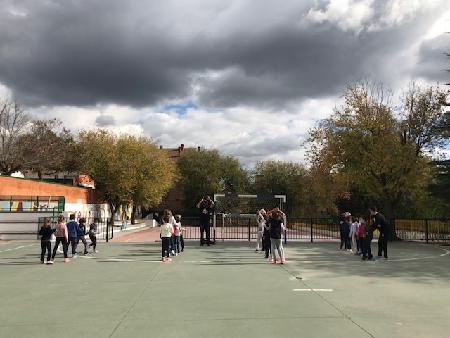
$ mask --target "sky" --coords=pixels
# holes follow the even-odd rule
[[[450,2],[449,0],[320,0],[313,1],[267,0],[188,0],[184,1],[98,0],[0,0],[0,98],[10,97],[19,102],[36,118],[58,118],[72,130],[102,128],[151,137],[157,144],[167,148],[176,146],[216,148],[223,154],[236,156],[243,164],[250,167],[261,160],[305,161],[303,144],[309,129],[331,114],[334,107],[340,104],[343,91],[348,84],[367,80],[384,83],[398,98],[412,80],[425,85],[449,82],[449,61],[443,53],[450,50]]]

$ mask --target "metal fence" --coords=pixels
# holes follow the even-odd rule
[[[394,238],[409,241],[421,241],[427,243],[450,243],[450,219],[393,219],[388,220],[395,230]],[[287,229],[284,234],[284,242],[295,240],[309,241],[311,242],[318,241],[335,240],[340,238],[339,224],[336,219],[330,218],[289,218],[287,222]],[[238,218],[228,222],[217,221],[215,229],[211,224],[211,239],[216,240],[246,240],[251,241],[257,238],[257,230],[256,218]],[[183,227],[185,228],[183,235],[185,239],[200,239],[199,221],[199,217],[187,217],[182,220]],[[375,232],[375,239],[379,232]]]
[[[422,241],[428,243],[430,242],[435,243],[450,243],[450,219],[395,219],[390,222],[395,226],[396,234],[400,239],[414,241]]]

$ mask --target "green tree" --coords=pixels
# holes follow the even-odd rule
[[[348,87],[345,96],[345,102],[344,106],[335,110],[331,117],[321,122],[319,126],[310,132],[310,140],[311,147],[308,155],[313,166],[327,168],[338,186],[343,189],[335,195],[350,198],[356,190],[363,201],[369,201],[381,207],[390,218],[398,214],[401,207],[416,200],[421,194],[425,194],[430,175],[427,157],[421,154],[416,154],[416,148],[414,142],[402,139],[399,124],[395,118],[389,101],[390,96],[382,87],[363,84]],[[360,209],[366,206],[361,205]]]
[[[24,154],[20,140],[25,133],[30,118],[29,117],[17,102],[6,100],[0,100],[0,174],[9,175],[23,168],[23,154]]]
[[[176,167],[172,161],[168,159],[163,152],[159,151],[152,141],[143,137],[136,137],[128,135],[123,135],[117,141],[117,150],[119,153],[120,161],[130,167],[131,175],[131,199],[133,203],[133,207],[131,223],[135,224],[136,206],[142,206],[149,208],[157,206],[173,185],[176,178]]]
[[[254,174],[254,186],[253,190],[257,193],[278,194],[286,195],[287,200],[286,207],[286,211],[289,216],[305,216],[307,211],[306,198],[305,189],[306,191],[306,170],[302,164],[289,162],[275,161],[266,161],[257,163]]]
[[[448,92],[438,87],[431,86],[423,88],[413,83],[404,95],[403,102],[402,122],[401,123],[403,142],[410,141],[415,144],[416,155],[422,154],[424,150],[432,151],[437,147],[442,147],[450,136],[449,117],[445,112],[445,108]]]
[[[114,222],[114,215],[120,206],[130,203],[132,192],[132,181],[131,177],[132,173],[128,162],[122,160],[124,157],[120,155],[117,145],[117,137],[106,131],[102,130],[94,131],[82,131],[79,136],[78,146],[82,160],[82,170],[86,173],[95,181],[96,189],[99,193],[99,197],[109,205],[111,213],[111,222]]]
[[[201,197],[205,195],[211,195],[218,192],[229,192],[240,193],[245,191],[248,187],[249,182],[247,172],[243,169],[238,160],[229,156],[224,156],[215,150],[203,150],[201,151],[192,151],[181,157],[178,163],[181,187],[184,193],[186,200],[186,209],[193,213],[196,204]]]
[[[31,121],[29,130],[18,139],[22,150],[22,161],[21,170],[36,172],[41,179],[43,173],[50,174],[72,169],[67,164],[70,159],[71,154],[69,150],[74,141],[71,132],[63,127],[61,121],[54,119],[49,120],[35,120]]]
[[[176,172],[173,164],[164,155],[159,152],[154,144],[149,139],[125,135],[118,137],[104,130],[88,131],[80,132],[79,140],[77,147],[82,155],[82,168],[94,181],[101,198],[109,204],[111,212],[111,222],[119,207],[133,203],[133,218],[135,213],[135,207],[139,205],[154,206],[158,204],[173,184]]]

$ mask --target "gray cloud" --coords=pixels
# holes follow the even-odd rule
[[[450,34],[443,34],[433,39],[423,42],[420,48],[419,59],[415,73],[419,76],[423,77],[433,82],[448,83],[450,82],[450,73],[445,70],[450,69],[450,58],[443,53],[450,53]]]
[[[117,125],[114,117],[110,115],[106,115],[102,114],[95,119],[96,126],[101,127],[105,127]]]
[[[21,1],[0,0],[0,81],[11,89],[19,100],[29,105],[66,105],[83,106],[105,103],[139,106],[153,105],[165,100],[195,98],[205,106],[226,107],[242,105],[277,107],[309,97],[318,97],[335,94],[348,82],[370,77],[392,84],[401,74],[392,71],[390,60],[398,58],[423,32],[435,18],[436,12],[424,10],[421,14],[401,24],[388,24],[389,20],[382,20],[386,9],[376,2],[374,19],[383,29],[371,29],[373,21],[364,22],[358,31],[342,30],[334,21],[310,22],[307,16],[315,2],[285,2],[282,7],[275,1],[236,1],[182,2],[106,1],[94,0],[87,3],[73,0],[57,1]],[[431,69],[423,67],[424,74],[431,74]]]

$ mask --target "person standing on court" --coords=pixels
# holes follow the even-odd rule
[[[379,230],[378,249],[378,257],[382,257],[384,253],[384,258],[388,260],[387,249],[387,244],[391,231],[390,226],[383,214],[379,213],[376,207],[371,207],[369,210],[373,220],[373,225],[372,223],[373,228]]]
[[[199,210],[200,214],[200,245],[203,246],[204,244],[204,240],[203,233],[206,232],[206,243],[208,246],[211,244],[210,237],[210,216],[213,211],[214,207],[214,203],[208,195],[203,198],[198,202],[196,206]]]
[[[71,246],[72,250],[72,256],[74,259],[77,255],[76,251],[77,245],[78,233],[79,225],[77,221],[75,221],[75,214],[70,214],[69,218],[69,222],[66,224],[68,233],[68,242]]]

